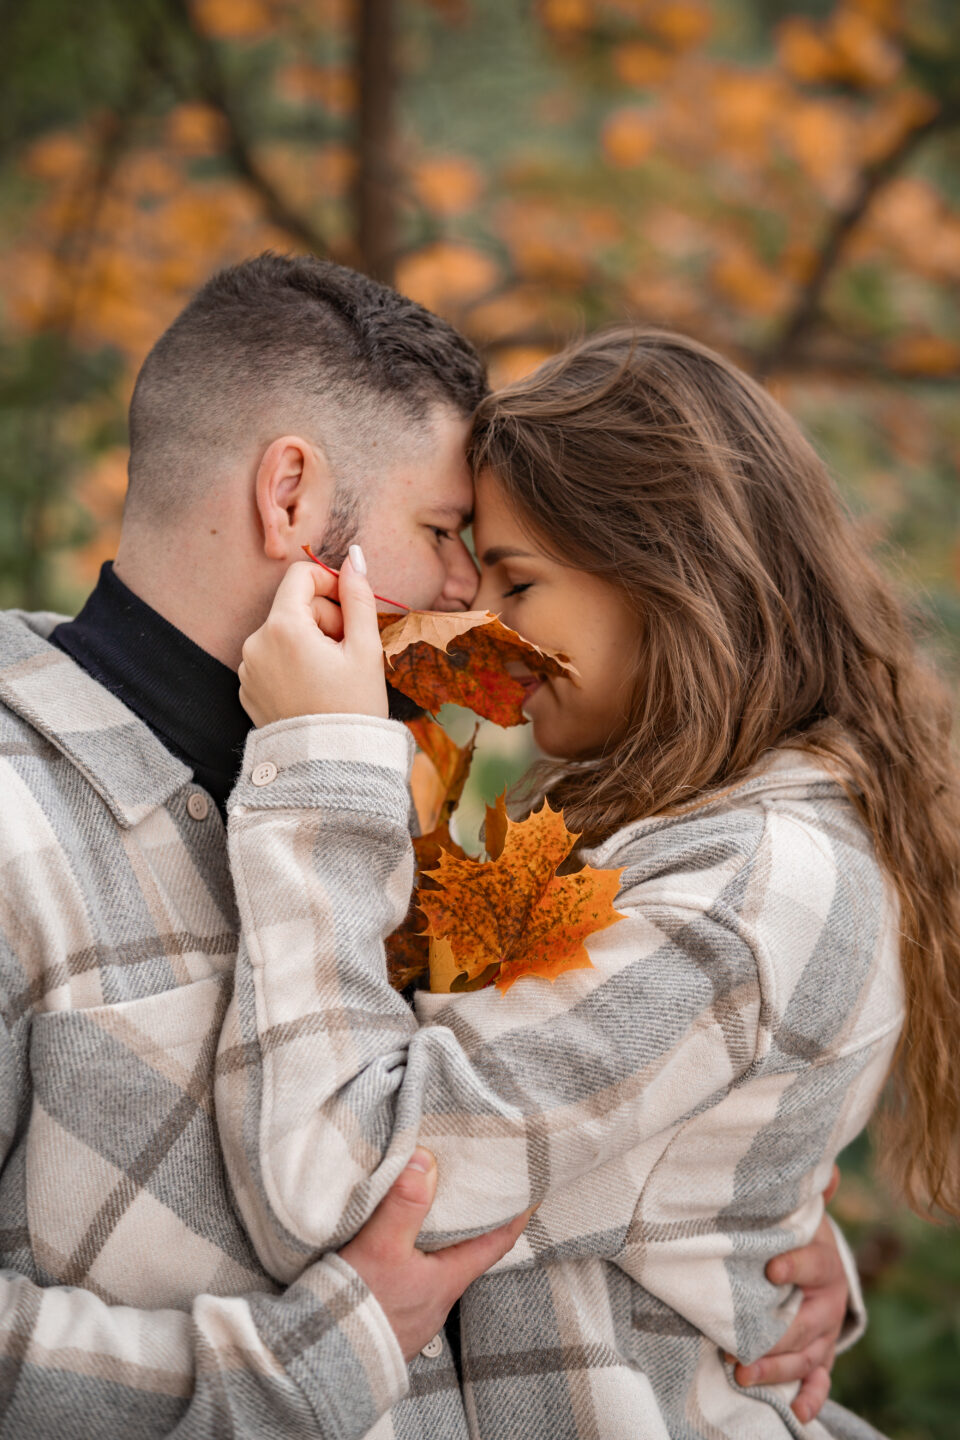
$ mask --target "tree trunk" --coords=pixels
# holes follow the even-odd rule
[[[358,107],[357,177],[355,194],[358,265],[368,274],[387,283],[393,283],[396,250],[395,227],[395,196],[396,176],[393,162],[394,42],[394,0],[360,0],[357,16],[357,67],[359,86]]]

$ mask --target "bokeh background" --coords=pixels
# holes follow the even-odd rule
[[[673,325],[723,349],[765,380],[810,430],[869,536],[927,622],[930,644],[954,685],[960,674],[960,3],[950,0],[326,0],[0,0],[0,604],[74,610],[115,545],[125,483],[125,407],[137,368],[151,343],[211,270],[269,247],[326,254],[374,273],[453,320],[485,350],[495,382],[524,373],[570,337],[623,318]],[[856,1247],[873,1319],[868,1338],[836,1367],[835,1394],[897,1440],[946,1440],[960,1433],[960,1239],[955,1229],[923,1226],[895,1206],[873,1180],[867,1142],[844,1157],[845,1179],[834,1207]],[[527,762],[524,736],[487,729],[462,825]]]

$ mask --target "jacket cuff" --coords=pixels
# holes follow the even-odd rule
[[[848,1302],[846,1314],[836,1346],[837,1353],[841,1353],[852,1347],[865,1333],[867,1326],[867,1313],[855,1260],[843,1232],[833,1219],[828,1216],[848,1285]]]
[[[309,1267],[282,1297],[258,1297],[252,1303],[259,1330],[290,1380],[301,1390],[317,1418],[323,1440],[359,1440],[408,1393],[409,1381],[407,1365],[396,1337],[381,1306],[359,1275],[335,1252]]]
[[[408,780],[416,745],[408,729],[398,722],[356,715],[314,715],[282,720],[250,732],[246,744],[241,774],[228,802],[228,812],[239,814],[249,811],[314,808],[345,809],[366,813],[385,814],[405,826],[409,810]]]

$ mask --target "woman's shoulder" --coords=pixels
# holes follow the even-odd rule
[[[769,1021],[787,1017],[817,1050],[826,1038],[823,1032],[828,1013],[831,1036],[846,1028],[844,1042],[855,1046],[896,1022],[901,1010],[896,898],[876,858],[871,838],[843,784],[812,756],[796,751],[778,751],[738,783],[678,813],[625,827],[590,854],[591,865],[624,868],[618,905],[703,911],[739,935],[754,953]]]
[[[803,751],[786,749],[768,753],[753,769],[725,787],[707,793],[665,815],[655,816],[627,824],[585,856],[597,868],[627,867],[635,881],[668,873],[676,875],[704,868],[738,869],[749,863],[764,846],[794,853],[794,863],[801,862],[805,851],[823,854],[825,846],[837,854],[852,849],[877,871],[871,839],[839,777],[827,770],[817,757]]]

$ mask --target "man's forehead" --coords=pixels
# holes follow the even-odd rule
[[[458,528],[469,522],[473,507],[473,480],[466,456],[466,445],[470,431],[470,419],[444,411],[432,416],[418,436],[418,443],[399,460],[397,472],[414,502],[429,508],[436,523]]]

